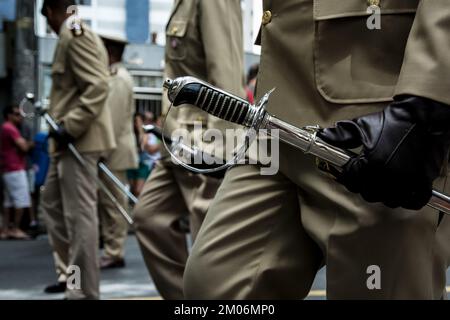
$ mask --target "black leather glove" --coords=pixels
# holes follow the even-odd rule
[[[50,132],[49,136],[55,140],[58,146],[58,149],[62,149],[66,148],[68,144],[73,143],[75,140],[66,130],[63,124],[60,124],[57,131],[53,130]]]
[[[387,107],[383,112],[372,114],[350,121],[339,121],[334,128],[324,129],[317,135],[326,142],[343,149],[354,149],[362,146],[363,150],[360,155],[352,159],[345,167],[338,180],[352,192],[361,194],[364,199],[369,202],[381,202],[392,208],[402,207],[407,209],[418,210],[425,206],[432,196],[432,186],[434,181],[439,175],[444,164],[447,159],[450,146],[450,106],[429,99],[412,96],[406,96],[399,99]]]

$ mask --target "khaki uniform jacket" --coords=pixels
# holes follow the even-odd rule
[[[381,30],[370,30],[366,27],[368,0],[263,0],[264,14],[261,36],[262,53],[258,87],[258,97],[276,86],[275,91],[270,99],[268,111],[297,126],[302,126],[318,124],[325,127],[331,126],[336,120],[349,119],[380,110],[388,105],[396,95],[409,94],[421,96],[450,104],[450,9],[449,0],[380,0],[381,14]]]
[[[244,85],[243,36],[241,5],[239,0],[176,0],[166,31],[165,76],[171,78],[186,76],[193,76],[240,96],[245,97]],[[209,115],[198,108],[191,106],[184,106],[176,110],[176,116],[168,118],[166,126],[170,130],[183,126],[188,126],[196,122],[202,122],[209,128],[223,129],[232,127],[232,125]],[[170,103],[164,94],[163,109],[167,112]]]
[[[107,155],[107,164],[111,170],[124,170],[137,168],[138,164],[138,160],[136,140],[134,135],[133,122],[133,116],[135,111],[135,107],[133,95],[133,79],[125,67],[122,63],[117,63],[110,66],[111,76],[109,83],[109,93],[106,105],[110,110],[112,117],[113,126],[117,147],[114,151]]]
[[[105,104],[108,94],[108,83],[107,54],[101,39],[83,24],[83,34],[76,37],[64,22],[61,29],[52,67],[52,77],[53,83],[50,96],[50,115],[58,122],[62,122],[69,134],[75,138],[75,147],[81,152],[100,152],[110,150],[116,147],[113,130],[111,116],[109,108],[105,108]],[[55,147],[51,142],[50,149],[51,153],[55,151]]]

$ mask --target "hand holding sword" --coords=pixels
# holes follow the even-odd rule
[[[269,135],[271,129],[278,129],[281,140],[307,153],[315,156],[321,160],[319,168],[333,174],[339,178],[340,173],[345,172],[347,166],[360,156],[352,152],[341,149],[326,142],[319,137],[324,133],[319,127],[298,128],[271,115],[265,109],[271,92],[265,95],[257,105],[252,105],[238,97],[216,88],[200,80],[190,77],[184,77],[173,80],[167,79],[164,85],[168,92],[169,99],[175,107],[184,104],[195,105],[208,113],[226,121],[232,122],[254,130],[269,129]],[[428,206],[450,215],[450,197],[433,190],[431,200],[428,202]]]
[[[36,114],[43,117],[50,127],[51,131],[50,135],[62,146],[67,147],[68,149],[79,163],[85,168],[87,168],[85,160],[75,147],[73,144],[73,138],[65,131],[63,126],[58,125],[54,119],[43,109],[43,103],[34,101],[35,98],[33,93],[27,93],[25,97],[21,102],[19,107],[23,117],[28,118],[32,118],[36,117]],[[101,181],[96,172],[89,172],[94,178],[98,186],[112,202],[130,226],[133,225],[134,221],[125,209],[121,206],[119,202],[105,184]],[[125,186],[120,181],[109,169],[104,163],[100,162],[98,165],[99,169],[105,173],[105,174],[119,189],[123,193],[136,204],[138,200],[135,196],[131,194]]]

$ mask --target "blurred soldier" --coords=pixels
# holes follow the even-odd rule
[[[125,185],[127,184],[126,170],[137,168],[138,161],[136,141],[133,131],[133,116],[135,111],[135,107],[133,95],[133,79],[121,61],[125,48],[126,44],[125,40],[101,35],[108,53],[111,77],[109,84],[110,89],[106,105],[110,110],[112,116],[114,132],[117,144],[117,148],[105,157],[105,163],[117,178]],[[128,230],[128,225],[126,221],[117,209],[113,202],[106,196],[104,192],[100,191],[99,196],[99,212],[101,231],[104,243],[104,254],[100,260],[101,269],[105,269],[125,266],[124,253],[124,246]],[[120,203],[123,208],[127,208],[127,198],[111,181],[104,173],[100,173],[100,177],[105,184]]]
[[[108,93],[108,64],[106,51],[100,38],[95,34],[75,16],[71,16],[68,9],[74,4],[74,0],[45,0],[41,12],[47,19],[50,26],[59,36],[52,69],[52,77],[53,83],[50,98],[50,114],[58,123],[60,127],[57,132],[52,132],[52,140],[50,146],[51,162],[42,200],[51,244],[61,262],[57,264],[57,269],[62,271],[61,265],[71,268],[69,275],[80,276],[80,286],[68,286],[66,293],[67,299],[99,299],[98,235],[97,188],[95,177],[98,162],[102,153],[116,148],[109,108],[104,108]],[[71,141],[86,160],[86,167],[81,166],[66,147]]]
[[[166,153],[164,159],[158,163],[146,184],[135,212],[137,236],[148,268],[158,290],[165,299],[183,299],[182,280],[188,253],[184,232],[179,228],[180,219],[189,214],[191,233],[195,238],[211,201],[214,197],[221,180],[193,174],[182,168],[174,165]],[[243,42],[240,0],[176,0],[167,26],[166,55],[166,66],[165,75],[171,78],[188,75],[197,77],[240,96],[244,96]],[[219,127],[223,129],[228,125],[192,106],[182,106],[176,115],[166,120],[166,128],[172,130],[179,127],[192,130],[194,122],[201,122],[206,127]],[[164,100],[164,108],[168,109],[168,101]]]
[[[265,1],[261,33],[262,45],[261,69],[258,78],[258,97],[274,87],[278,89],[271,97],[267,111],[299,127],[318,124],[326,128],[341,120],[336,127],[318,133],[322,138],[345,148],[363,147],[363,153],[346,167],[338,183],[315,167],[315,158],[283,143],[280,147],[280,172],[273,176],[260,176],[260,167],[250,165],[238,166],[229,171],[207,215],[186,267],[185,292],[187,299],[297,299],[306,297],[318,270],[327,264],[327,294],[330,299],[438,299],[443,298],[450,243],[450,219],[427,207],[415,212],[424,206],[431,196],[432,183],[438,176],[448,150],[450,122],[450,68],[449,45],[450,7],[447,0],[419,1],[368,1],[373,4],[380,4],[382,28],[377,30],[368,29],[367,1],[301,0]]]

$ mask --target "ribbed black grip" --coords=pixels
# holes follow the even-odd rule
[[[240,125],[244,125],[248,112],[250,112],[250,104],[243,99],[230,95],[228,95],[213,88],[197,83],[194,83],[185,85],[178,95],[174,104],[176,106],[183,104],[191,104],[200,108],[208,113],[226,121],[232,122]]]

